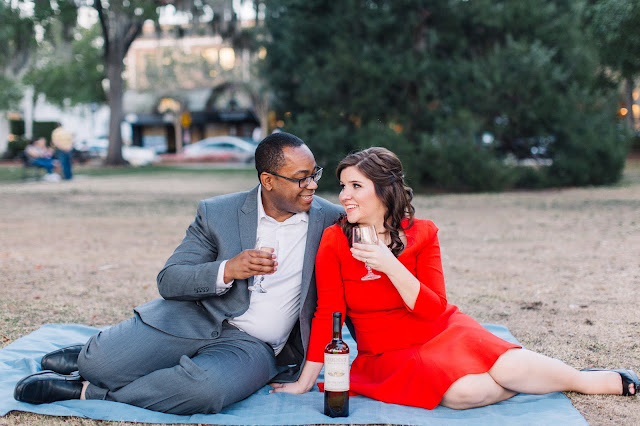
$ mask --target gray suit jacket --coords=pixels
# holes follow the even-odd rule
[[[236,280],[231,288],[220,296],[216,294],[216,282],[220,263],[235,256],[244,250],[253,248],[256,239],[257,223],[257,186],[250,191],[214,197],[200,202],[195,219],[186,231],[186,236],[167,261],[157,278],[158,289],[163,299],[157,299],[134,309],[145,323],[168,334],[193,339],[209,339],[219,337],[223,320],[241,315],[248,309],[250,297],[248,289],[249,280]],[[298,322],[292,331],[286,345],[277,358],[278,364],[292,367],[276,377],[275,381],[296,381],[308,346],[312,317],[315,311],[317,298],[314,269],[315,257],[324,228],[332,225],[343,209],[315,195],[309,214],[309,220],[302,275],[301,309]]]

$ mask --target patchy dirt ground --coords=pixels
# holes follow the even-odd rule
[[[432,219],[438,225],[449,300],[481,322],[504,324],[526,347],[563,360],[575,367],[625,367],[640,371],[640,320],[638,316],[640,275],[640,174],[637,167],[616,187],[494,194],[418,196],[415,201],[418,216]],[[133,307],[158,296],[154,278],[182,237],[195,212],[197,200],[254,186],[253,174],[228,178],[197,175],[163,174],[154,176],[80,177],[71,182],[1,184],[0,191],[0,346],[5,346],[46,323],[71,322],[100,326],[112,324],[129,317]],[[590,424],[632,424],[640,421],[640,399],[567,394]],[[0,419],[0,424],[60,424],[63,419],[24,413],[12,413]],[[64,419],[71,425],[94,425],[100,422],[83,419]],[[321,194],[335,201],[335,194]]]

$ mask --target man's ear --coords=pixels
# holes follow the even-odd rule
[[[262,186],[265,190],[269,191],[272,189],[272,185],[273,177],[272,175],[266,172],[262,172],[260,176],[260,182]]]

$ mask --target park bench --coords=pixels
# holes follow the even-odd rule
[[[23,169],[22,180],[41,180],[46,173],[46,169],[41,166],[33,164],[32,159],[25,151],[21,151],[18,155],[23,165]]]

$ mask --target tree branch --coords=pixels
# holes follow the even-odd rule
[[[124,40],[124,50],[123,54],[126,55],[131,45],[141,32],[142,31],[143,23],[142,21],[137,21],[137,22],[130,24],[126,32]]]
[[[102,4],[101,0],[94,0],[93,4],[98,14],[99,19],[104,37],[104,55],[106,59],[110,48],[109,37],[109,23],[108,18],[105,14]]]

